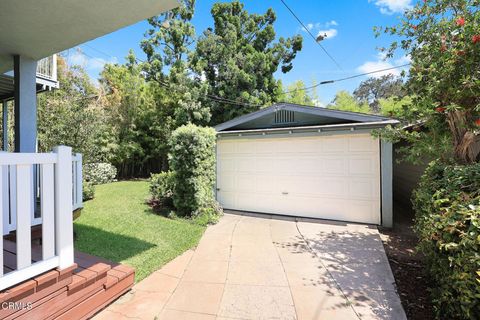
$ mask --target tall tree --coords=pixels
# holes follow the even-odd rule
[[[205,81],[209,84],[208,93],[215,101],[210,101],[212,116],[212,124],[217,124],[237,116],[248,113],[270,103],[275,99],[278,82],[273,75],[280,68],[283,73],[289,72],[293,67],[292,62],[298,52],[302,47],[302,37],[298,35],[287,39],[281,37],[275,42],[276,34],[273,26],[277,16],[271,8],[264,14],[250,14],[244,9],[244,5],[238,1],[228,3],[215,3],[211,10],[214,21],[214,27],[206,30],[197,42],[196,50],[191,57],[192,66],[196,72],[197,81]],[[230,103],[224,99],[237,101],[238,105]]]
[[[109,127],[110,139],[108,144],[109,150],[109,160],[118,168],[119,176],[123,177],[140,176],[146,176],[150,173],[164,169],[167,161],[167,142],[171,132],[173,114],[169,108],[162,107],[170,102],[165,88],[160,86],[154,81],[147,81],[142,70],[142,66],[137,63],[135,58],[131,52],[125,65],[107,64],[101,74],[100,82],[106,93],[102,103],[107,114],[106,122]]]
[[[445,0],[429,1],[420,1],[404,14],[402,21],[397,25],[376,30],[379,36],[382,31],[397,38],[385,52],[389,58],[399,49],[411,56],[412,60],[407,86],[409,93],[413,98],[413,104],[418,108],[416,112],[411,114],[412,121],[421,119],[427,129],[421,133],[396,132],[412,142],[412,155],[421,153],[434,156],[451,157],[460,163],[479,162],[480,151],[480,13],[478,0]],[[445,141],[452,141],[448,146],[449,152],[445,152]],[[440,150],[433,147],[440,146]]]
[[[195,29],[191,21],[194,15],[195,5],[195,0],[183,0],[179,7],[161,15],[148,19],[151,27],[146,33],[141,43],[141,47],[147,56],[147,62],[142,65],[147,73],[147,79],[155,81],[160,85],[168,89],[168,93],[171,97],[169,108],[174,110],[173,115],[176,128],[189,122],[206,126],[210,120],[210,110],[204,99],[206,92],[206,84],[192,80],[191,69],[187,58],[191,53],[191,47],[195,40]]]
[[[355,91],[353,93],[354,97],[359,101],[363,103],[368,103],[372,112],[375,113],[380,113],[379,99],[387,99],[393,97],[397,97],[402,98],[405,94],[402,79],[391,74],[388,75],[385,75],[378,78],[373,77],[366,80],[362,81]]]
[[[57,56],[58,79],[61,84],[61,88],[38,95],[38,146],[40,152],[50,152],[55,145],[68,145],[72,147],[74,152],[83,153],[84,163],[103,161],[107,158],[107,154],[102,136],[105,129],[104,113],[100,103],[100,93],[91,81],[88,75],[81,66],[68,66],[62,56]]]
[[[191,50],[190,47],[195,41],[195,29],[191,21],[194,15],[195,4],[196,0],[182,0],[179,7],[160,15],[152,17],[148,21],[151,27],[145,34],[145,38],[141,42],[141,47],[147,56],[148,64],[143,65],[147,71],[150,78],[166,80],[164,78],[167,74],[166,70],[176,66],[178,71],[187,69],[186,59]]]

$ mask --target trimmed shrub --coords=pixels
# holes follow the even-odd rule
[[[216,202],[214,198],[215,172],[215,149],[216,137],[215,130],[211,128],[198,127],[192,124],[187,124],[176,129],[173,133],[170,142],[170,150],[169,160],[170,168],[174,171],[175,191],[173,195],[173,202],[179,216],[197,216],[203,209],[211,207]]]
[[[109,183],[115,181],[117,173],[116,168],[112,164],[108,163],[89,163],[84,165],[84,179],[89,182],[95,185]]]
[[[85,201],[90,200],[94,198],[95,190],[95,186],[90,182],[88,182],[84,180],[83,183],[83,189],[82,187],[83,195],[83,201]]]
[[[419,249],[425,254],[430,275],[434,280],[435,286],[432,290],[432,296],[438,317],[444,319],[476,319],[480,314],[480,164],[465,165],[445,164],[435,160],[428,167],[413,195],[413,202],[416,215],[415,230],[419,237]]]
[[[155,174],[152,174],[150,178],[150,185],[151,201],[153,206],[157,208],[173,208],[173,195],[175,187],[174,174],[172,171]]]

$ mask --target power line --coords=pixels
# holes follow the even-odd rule
[[[320,47],[325,53],[334,63],[339,69],[343,71],[342,67],[340,65],[334,58],[326,49],[317,39],[310,31],[297,15],[295,13],[286,3],[284,0],[280,0],[283,4],[301,25],[310,36]]]
[[[205,94],[205,96],[211,100],[213,100],[216,102],[226,103],[229,104],[242,105],[249,106],[262,107],[263,105],[256,104],[245,102],[241,102],[221,97],[214,95],[209,94]],[[175,88],[172,88],[171,85],[163,81],[156,78],[153,78],[156,82],[165,87],[170,89],[175,90]]]
[[[344,81],[368,75],[387,71],[405,67],[411,65],[411,63],[407,63],[407,64],[400,65],[392,67],[381,69],[363,73],[358,74],[342,78],[322,81],[314,85],[308,87],[295,89],[293,90],[281,92],[281,94],[285,94],[292,93],[300,91],[305,91],[310,90],[317,87],[321,85],[330,84],[332,83]]]
[[[82,45],[85,46],[105,56],[111,58],[115,58],[113,59],[117,58],[113,56],[112,55],[100,50],[89,45],[85,43],[85,44]]]

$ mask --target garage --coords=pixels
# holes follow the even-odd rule
[[[217,171],[216,194],[218,202],[226,209],[283,215],[347,221],[389,226],[391,222],[392,208],[391,190],[392,182],[392,151],[391,144],[373,136],[370,131],[398,123],[385,117],[289,104],[278,104],[232,120],[217,126]]]

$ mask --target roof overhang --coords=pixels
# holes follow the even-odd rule
[[[175,0],[48,0],[44,1],[34,0],[2,0],[0,12],[0,74],[13,69],[13,62],[12,55],[21,55],[35,60],[39,60],[52,54],[57,53],[148,18],[177,7],[179,3]]]
[[[303,127],[288,127],[264,129],[241,130],[223,131],[217,132],[217,136],[221,137],[238,136],[267,135],[284,134],[313,133],[311,132],[321,133],[338,132],[371,131],[371,130],[384,128],[389,125],[394,126],[400,122],[396,120],[386,120],[384,121],[357,123],[340,124],[330,125],[307,126]]]
[[[379,127],[400,123],[396,120],[383,116],[336,110],[326,108],[298,105],[286,103],[280,103],[236,118],[218,125],[215,128],[216,131],[223,134],[235,132],[235,133],[246,132],[272,132],[298,130],[329,128],[332,129],[350,127],[348,128],[372,126]],[[272,127],[272,125],[266,127],[256,126],[252,128],[251,124],[256,122],[260,119],[262,120],[271,118],[273,113],[277,112],[280,110],[286,110],[305,115],[309,118],[316,119],[315,121],[311,121],[307,126],[300,123],[280,126]],[[327,118],[332,123],[321,121]]]

